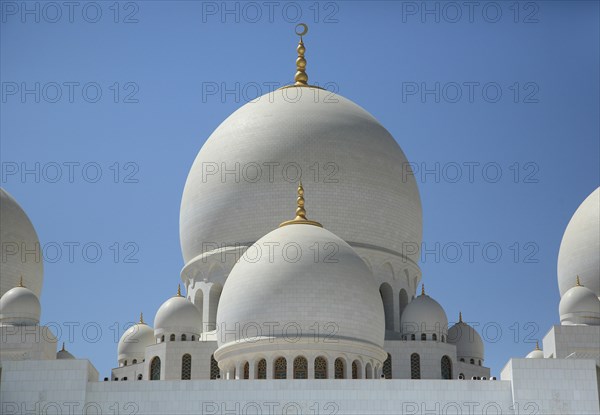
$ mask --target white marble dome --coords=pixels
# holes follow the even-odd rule
[[[383,352],[384,334],[384,311],[377,285],[365,263],[347,243],[326,229],[308,224],[294,224],[278,228],[264,236],[248,249],[232,270],[224,286],[217,314],[217,328],[222,331],[217,338],[219,348],[214,356],[220,361],[256,352],[266,353],[270,350],[274,353],[294,352],[309,353],[328,353],[333,360],[335,353],[357,356],[381,364],[387,355]]]
[[[559,304],[559,312],[562,325],[600,325],[600,300],[596,294],[586,287],[578,284],[571,288],[563,295]]]
[[[600,186],[584,200],[573,215],[564,233],[559,250],[557,269],[559,289],[562,296],[571,288],[575,277],[579,276],[582,284],[600,297]]]
[[[526,358],[529,359],[542,359],[544,358],[544,354],[542,350],[537,347],[536,348],[536,349],[527,354]]]
[[[239,244],[249,246],[273,229],[273,218],[286,218],[293,205],[289,197],[291,186],[299,181],[300,177],[311,193],[311,213],[328,229],[351,245],[401,255],[407,243],[412,243],[417,252],[411,248],[407,261],[417,268],[422,234],[422,212],[419,192],[405,155],[391,134],[369,113],[348,99],[331,92],[311,87],[278,89],[242,106],[224,121],[207,140],[196,157],[185,184],[180,211],[180,239],[184,261],[188,264],[197,256],[220,247]]]
[[[37,234],[31,222],[25,212],[13,197],[0,187],[0,244],[3,250],[3,259],[0,263],[0,296],[4,295],[7,291],[18,285],[20,278],[23,277],[24,284],[40,298],[43,278],[43,262]],[[40,254],[38,258],[34,255],[26,255],[24,259],[21,254],[22,250],[35,252],[36,248]],[[12,254],[13,250],[17,251]]]
[[[462,315],[457,323],[448,330],[448,343],[456,345],[457,357],[458,359],[464,358],[466,362],[468,362],[473,359],[477,362],[484,360],[484,345],[481,337],[477,331],[470,325],[462,321]]]
[[[121,337],[118,344],[118,361],[121,366],[126,362],[132,364],[134,359],[141,363],[145,357],[146,346],[147,347],[155,343],[154,330],[140,319],[140,322],[133,325],[127,329]]]
[[[187,336],[198,335],[202,332],[202,315],[196,306],[187,299],[179,294],[170,298],[161,305],[156,314],[154,320],[154,336],[158,338],[165,334],[167,341],[173,333],[179,341],[181,333]]]
[[[41,311],[40,301],[33,291],[26,287],[18,286],[7,291],[0,299],[0,325],[30,326],[39,324]]]
[[[442,334],[445,338],[448,332],[448,321],[447,316],[443,308],[436,300],[425,294],[423,289],[422,294],[410,302],[403,311],[401,319],[401,330],[404,338],[406,336],[416,335],[416,340],[420,340],[422,334],[427,335],[427,340],[431,340],[433,334],[436,334],[437,341],[442,341]],[[410,337],[405,338],[410,341]]]
[[[56,355],[56,359],[65,359],[70,360],[75,359],[75,356],[65,349],[65,347],[64,342],[62,348],[62,349],[58,351]]]

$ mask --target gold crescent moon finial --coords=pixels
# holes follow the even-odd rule
[[[279,227],[281,227],[292,224],[307,224],[322,227],[321,223],[307,219],[306,215],[304,193],[304,189],[301,181],[300,180],[297,190],[297,202],[296,215],[294,219],[286,221],[280,224]]]
[[[143,312],[140,312],[139,324],[145,324],[144,321],[143,316]]]
[[[424,284],[422,284],[422,286],[421,295],[425,295],[425,291]]]
[[[308,26],[304,23],[300,23],[296,25],[295,30],[295,31],[297,35],[302,37],[308,33]],[[299,31],[299,28],[302,28],[302,31]]]
[[[461,322],[463,322],[462,316],[462,312],[459,312],[459,322],[463,323]]]

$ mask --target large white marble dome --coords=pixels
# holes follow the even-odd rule
[[[4,189],[0,188],[0,242],[3,252],[3,258],[0,262],[0,296],[18,285],[22,276],[24,285],[33,291],[40,298],[43,278],[43,262],[37,234],[27,215],[15,199]],[[21,253],[23,249],[34,252],[36,248],[40,254],[38,258],[31,254],[22,259]],[[13,250],[17,251],[12,254]]]
[[[40,301],[33,291],[21,285],[8,290],[0,299],[0,325],[6,325],[27,326],[36,325],[40,322],[41,308]]]
[[[384,311],[377,285],[365,263],[349,245],[331,232],[321,227],[304,224],[294,224],[281,227],[267,234],[248,249],[238,263],[232,270],[223,288],[217,314],[217,326],[221,333],[217,338],[220,349],[214,354],[218,361],[225,360],[239,353],[248,353],[248,349],[267,353],[271,348],[276,354],[288,350],[306,351],[312,349],[343,353],[358,356],[368,356],[381,361],[386,358],[382,348],[384,341]]]
[[[312,87],[293,87],[273,91],[239,108],[216,129],[199,152],[189,173],[183,194],[180,215],[180,237],[183,256],[186,264],[199,255],[224,245],[250,245],[273,229],[273,218],[285,218],[289,212],[290,188],[301,179],[311,192],[311,215],[318,218],[325,227],[351,245],[401,254],[405,242],[413,243],[419,249],[422,236],[422,212],[419,192],[405,155],[390,133],[370,114],[352,101],[328,91]],[[419,255],[412,249],[408,260],[417,266]]]
[[[561,242],[557,265],[559,290],[562,297],[572,286],[578,275],[582,285],[594,292],[596,296],[600,298],[600,186],[584,200],[573,215],[565,231]]]

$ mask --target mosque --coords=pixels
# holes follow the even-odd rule
[[[184,262],[179,289],[156,310],[152,327],[141,318],[121,336],[111,377],[102,380],[91,362],[71,355],[40,322],[43,263],[4,253],[22,246],[40,246],[35,228],[17,201],[5,189],[1,189],[1,235],[2,249],[0,305],[0,413],[8,414],[313,414],[599,414],[600,368],[600,187],[593,191],[575,212],[564,233],[558,259],[559,323],[551,328],[536,349],[523,358],[509,359],[496,380],[485,365],[484,343],[476,330],[460,318],[450,328],[443,306],[426,293],[419,265],[419,250],[405,248],[422,245],[422,213],[419,192],[414,176],[402,175],[409,162],[394,138],[373,116],[352,101],[309,84],[303,39],[308,29],[300,24],[296,81],[238,109],[219,126],[200,149],[187,178],[180,209],[180,238]],[[279,168],[286,174],[268,174]]]

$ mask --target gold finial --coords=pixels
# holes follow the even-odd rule
[[[425,295],[425,291],[424,284],[422,284],[422,286],[421,295]]]
[[[20,276],[19,285],[17,286],[21,287],[25,287],[23,283],[23,277],[22,275]]]
[[[462,312],[459,312],[459,322],[462,323],[463,321],[462,316]]]
[[[297,190],[297,203],[296,216],[294,219],[283,222],[278,226],[280,227],[292,224],[307,224],[322,227],[322,225],[316,221],[308,220],[306,217],[306,211],[304,207],[305,203],[304,194],[304,189],[300,181]]]
[[[139,323],[137,324],[145,324],[143,318],[143,312],[140,312],[140,314]]]
[[[580,278],[578,274],[576,277],[576,286],[582,286],[582,284],[580,282]]]
[[[304,23],[300,23],[296,25],[296,34],[300,36],[300,39],[297,48],[298,56],[296,62],[297,67],[297,71],[294,78],[296,86],[308,86],[308,76],[306,73],[306,60],[304,56],[305,52],[305,47],[303,43],[303,36],[307,34],[308,30],[308,26]]]
[[[178,297],[182,297],[180,284],[178,284],[177,295]]]
[[[61,351],[65,351],[65,342],[62,343],[62,347]]]
[[[539,341],[536,341],[536,346],[535,350],[541,350],[539,347]]]

